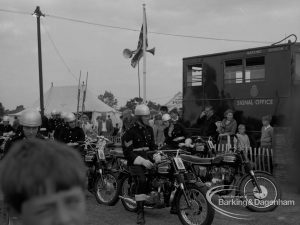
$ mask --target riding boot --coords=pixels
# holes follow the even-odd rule
[[[145,225],[144,210],[144,201],[137,201],[137,224],[140,225]]]

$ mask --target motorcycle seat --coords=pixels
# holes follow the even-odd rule
[[[212,160],[215,158],[201,158],[197,156],[189,155],[182,154],[181,156],[180,154],[180,156],[182,160],[193,164],[200,165],[208,165],[212,164]]]
[[[124,158],[123,150],[121,149],[113,149],[115,150],[110,150],[110,154],[116,157],[123,158]]]

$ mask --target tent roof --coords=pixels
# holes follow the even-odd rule
[[[78,86],[58,86],[60,87],[51,86],[49,90],[44,94],[44,101],[45,113],[50,113],[54,110],[57,110],[67,112],[77,112],[78,92]],[[86,93],[85,104],[85,111],[100,112],[116,112],[116,110],[106,104],[97,98],[97,96],[87,89]],[[81,111],[82,107],[83,92],[83,88],[81,86],[80,95],[79,111]],[[39,108],[40,102],[38,99],[32,106],[32,108]]]
[[[174,97],[165,104],[169,109],[170,110],[174,108],[181,108],[182,106],[182,92],[178,92],[178,93],[174,95]]]

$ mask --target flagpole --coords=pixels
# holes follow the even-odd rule
[[[146,35],[147,37],[146,30],[146,13],[145,4],[143,4],[143,100],[145,104],[147,100],[146,95]]]
[[[139,64],[139,60],[138,63],[138,83],[139,93],[138,91],[139,95],[139,98],[141,98],[140,91],[140,73]]]

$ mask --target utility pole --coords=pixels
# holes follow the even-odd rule
[[[145,4],[143,4],[143,101],[146,105],[147,100],[146,91],[146,42],[147,38],[146,27],[146,13]]]
[[[43,82],[42,65],[42,59],[41,42],[40,25],[40,17],[42,16],[44,17],[45,15],[40,11],[40,7],[38,6],[37,6],[33,14],[34,15],[36,16],[37,20],[37,29],[38,47],[38,57],[39,75],[39,80],[40,98],[40,105],[41,115],[43,118],[44,114],[44,106],[43,89]]]

